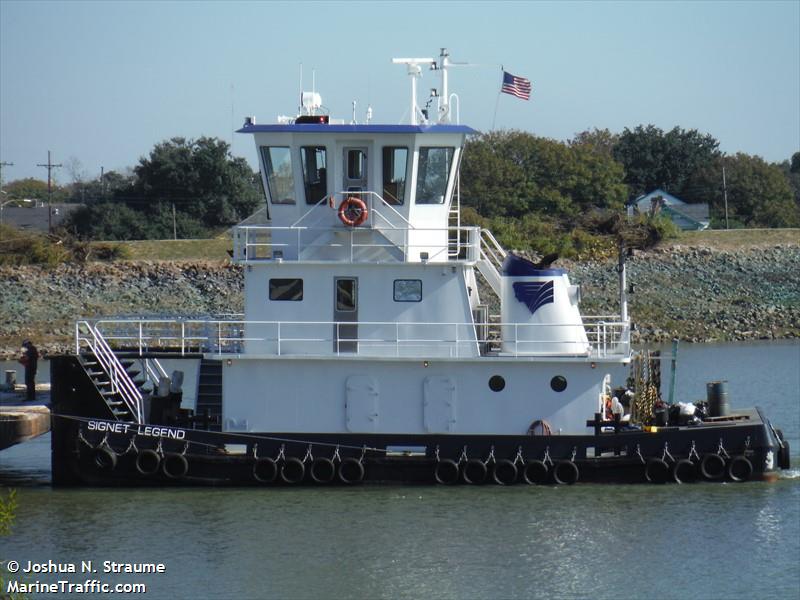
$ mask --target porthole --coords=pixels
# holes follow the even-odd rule
[[[488,383],[491,390],[495,392],[502,391],[505,387],[505,381],[503,377],[499,375],[495,375],[490,378]]]
[[[552,378],[550,384],[552,390],[558,392],[563,392],[567,387],[567,381],[565,377],[559,375]]]

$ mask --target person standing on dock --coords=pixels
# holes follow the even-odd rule
[[[26,401],[35,401],[35,378],[38,364],[39,354],[37,349],[30,340],[25,340],[22,344],[22,354],[19,361],[25,368],[25,383],[27,390]]]

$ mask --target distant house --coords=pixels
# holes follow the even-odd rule
[[[703,230],[708,228],[710,224],[709,207],[707,203],[699,203],[689,204],[670,194],[660,189],[657,189],[640,196],[628,203],[628,214],[655,214],[662,213],[667,216],[682,230]]]
[[[21,230],[47,232],[51,221],[54,228],[60,225],[70,213],[84,206],[83,204],[52,204],[49,208],[46,203],[37,202],[35,206],[5,206],[2,210],[2,223]],[[52,216],[47,213],[52,210]]]

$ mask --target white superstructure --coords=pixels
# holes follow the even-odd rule
[[[335,124],[319,112],[320,98],[308,96],[302,115],[293,121],[259,126],[250,118],[240,132],[254,135],[270,220],[264,225],[242,225],[234,229],[234,257],[245,269],[245,314],[242,320],[139,323],[139,341],[152,348],[157,335],[182,348],[203,347],[206,357],[222,361],[222,431],[524,434],[535,420],[547,421],[554,432],[584,433],[586,420],[597,412],[605,374],[621,375],[630,356],[629,323],[619,317],[581,317],[578,291],[561,268],[542,268],[504,251],[486,229],[459,226],[458,171],[464,144],[473,129],[451,122],[453,94],[446,88],[449,59],[445,50],[438,59],[396,59],[408,67],[412,84],[411,125]],[[416,84],[423,65],[440,74],[442,87],[435,95],[435,117],[416,103]],[[477,288],[480,277],[500,299],[501,315],[491,315]]]

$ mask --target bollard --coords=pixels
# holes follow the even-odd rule
[[[14,391],[16,383],[16,370],[5,370],[5,388],[10,391]]]

